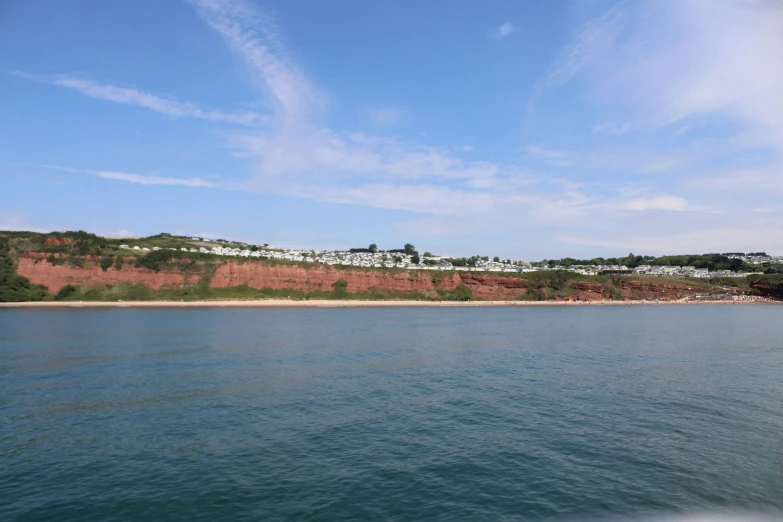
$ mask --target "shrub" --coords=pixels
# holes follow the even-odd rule
[[[103,271],[107,271],[107,269],[113,265],[114,261],[113,257],[111,256],[105,256],[101,259],[100,264],[100,266]]]
[[[459,284],[454,291],[455,300],[463,301],[469,301],[472,297],[472,292],[465,284]]]
[[[77,287],[73,285],[66,285],[61,287],[57,294],[56,293],[55,299],[59,300],[63,300],[69,297],[77,291]]]
[[[47,263],[48,261],[51,265],[56,266],[64,264],[66,260],[62,257],[58,257],[53,254],[50,254],[47,258]]]
[[[339,294],[343,294],[347,292],[348,282],[343,279],[339,279],[339,280],[333,283],[332,286],[334,292]]]
[[[116,270],[120,271],[122,269],[123,265],[123,257],[121,256],[117,256],[114,266]]]

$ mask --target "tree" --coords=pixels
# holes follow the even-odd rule
[[[372,253],[376,253],[378,248],[376,244],[375,245],[374,243],[369,245],[369,251]]]
[[[401,263],[402,261],[402,260],[401,256],[396,256],[394,259],[395,263]]]
[[[423,255],[423,257],[434,257],[429,251],[425,251]]]
[[[409,243],[406,243],[404,247],[404,253],[407,255],[412,255],[416,254],[415,246]]]
[[[499,262],[500,260],[501,259],[497,256],[496,255],[493,259],[494,262]]]
[[[416,254],[414,254],[411,258],[411,262],[414,264],[419,264],[420,260],[420,257]]]

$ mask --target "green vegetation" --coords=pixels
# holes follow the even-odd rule
[[[757,271],[759,266],[746,264],[740,259],[730,258],[723,254],[681,255],[663,256],[659,257],[651,256],[640,256],[631,253],[624,258],[610,258],[576,259],[568,257],[558,260],[545,260],[543,263],[551,267],[558,265],[566,268],[576,265],[622,265],[633,268],[644,265],[692,266],[696,268],[706,268],[712,271],[723,270],[740,271]]]
[[[47,295],[46,289],[40,285],[32,285],[28,279],[20,275],[16,274],[16,263],[7,244],[0,243],[0,302],[8,302],[39,301],[44,299]]]
[[[66,262],[66,258],[64,257],[60,257],[53,255],[55,254],[50,254],[47,258],[47,262],[48,262],[54,266],[62,265]]]
[[[160,250],[156,250],[140,256],[136,259],[135,268],[145,268],[153,271],[158,272],[164,269],[173,269],[189,271],[198,270],[205,265],[212,265],[217,261],[214,255],[182,251]]]
[[[343,294],[347,293],[348,282],[343,279],[339,279],[339,280],[333,283],[332,286],[333,289],[336,294]]]
[[[105,272],[106,271],[114,264],[114,260],[113,256],[104,256],[101,258],[100,265],[101,269]]]
[[[69,297],[74,294],[78,291],[77,287],[73,285],[64,285],[58,292],[55,296],[55,300],[65,300]]]

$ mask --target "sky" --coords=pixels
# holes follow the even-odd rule
[[[493,1],[451,0],[377,2],[278,0],[0,0],[0,229],[48,231],[81,229],[112,237],[137,237],[163,232],[240,240],[292,248],[400,247],[407,242],[439,255],[486,255],[528,260],[621,255],[757,251],[783,255],[783,2],[776,0]]]

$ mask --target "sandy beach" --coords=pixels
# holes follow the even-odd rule
[[[302,308],[306,307],[321,308],[364,307],[455,307],[534,306],[642,306],[718,304],[723,305],[746,304],[781,304],[781,302],[763,298],[747,299],[741,300],[687,300],[665,301],[524,301],[427,301],[405,300],[376,301],[362,300],[300,300],[278,299],[250,300],[161,301],[130,301],[94,302],[58,301],[7,303],[0,303],[0,308],[22,307],[27,308],[122,308],[140,307],[161,308],[177,307],[181,308],[218,307],[235,308],[239,307],[282,308]]]

